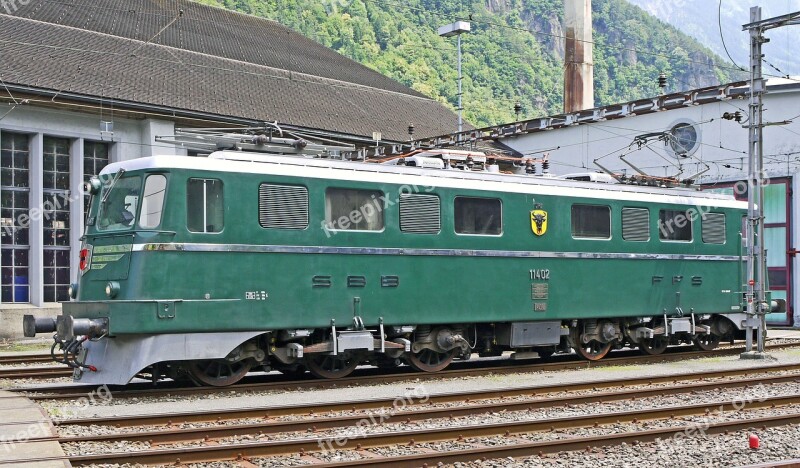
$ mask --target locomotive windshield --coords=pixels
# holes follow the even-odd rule
[[[127,230],[133,227],[138,207],[141,189],[141,176],[131,176],[120,178],[103,187],[96,226],[99,231],[110,231]]]

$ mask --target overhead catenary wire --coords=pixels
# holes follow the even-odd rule
[[[638,129],[601,123],[595,123],[591,127],[611,133],[611,136],[573,143],[567,143],[559,145],[559,149],[573,146],[593,144],[620,138],[629,138],[634,137],[643,133],[648,133],[648,129]],[[91,110],[102,110],[103,106],[73,103],[64,101],[59,103],[69,106]],[[127,112],[140,115],[163,115],[156,112],[149,112],[136,110],[126,111]],[[726,158],[714,160],[705,160],[708,162],[714,162],[739,161],[739,158]],[[214,122],[214,120],[208,119],[202,119],[187,117],[182,117],[183,119],[201,122]],[[722,150],[744,154],[745,152],[719,146]],[[625,130],[629,133],[620,133],[610,132],[606,127],[613,129]],[[526,156],[539,153],[544,150],[533,150],[522,154]],[[29,99],[31,103],[40,103],[51,102],[48,100]],[[615,150],[608,154],[617,153],[623,149],[627,148],[631,145],[627,144],[617,150]],[[715,148],[719,148],[717,146],[702,142],[698,142],[702,145]],[[716,119],[710,119],[697,124],[704,125],[712,122]],[[778,127],[795,134],[800,135],[783,126]],[[559,164],[557,157],[551,160],[555,164]],[[138,144],[144,146],[148,145],[134,142],[126,142],[130,144]],[[587,168],[584,166],[579,166],[575,165],[569,167],[582,168]],[[661,129],[650,129],[650,131],[657,131]],[[149,145],[152,146],[165,147],[161,145]],[[764,155],[768,157],[773,155]]]
[[[719,0],[718,7],[718,25],[720,37],[723,47],[728,57],[735,67],[741,71],[747,72],[748,70],[738,65],[729,52],[725,41],[722,26],[721,16],[722,6],[722,1],[724,0]]]
[[[149,41],[152,41],[154,37],[145,42],[139,45],[139,46],[136,50],[148,45],[163,47],[175,58],[177,62],[184,66],[190,71],[192,71],[191,67],[198,67],[203,66],[192,63],[188,64],[181,61],[173,53],[168,46],[164,46],[160,44],[149,44]],[[507,27],[513,29],[523,30],[533,34],[540,34],[539,32],[530,30],[526,28],[522,28],[505,25],[500,24],[492,22],[483,22],[486,24],[496,26]],[[232,70],[225,68],[219,68],[225,71],[236,73],[249,73],[241,70]],[[496,100],[504,100],[510,102],[513,100],[509,98],[503,98],[501,97]],[[546,35],[558,38],[564,38],[564,36],[561,36],[549,34],[544,34]],[[156,36],[162,32],[167,27],[175,21],[173,21],[163,28],[161,30]],[[100,53],[108,53],[105,51],[93,51]],[[636,49],[625,48],[625,50],[631,50],[636,51]],[[191,18],[192,21],[200,21],[195,18]],[[158,58],[154,58],[154,60],[165,60]],[[637,52],[648,53],[647,51],[639,51]],[[390,2],[383,1],[384,4],[388,4]],[[184,49],[176,49],[182,51],[188,51]],[[166,60],[171,63],[177,63],[175,62]],[[376,0],[366,0],[369,1],[378,1]],[[67,2],[67,4],[73,4],[68,2]],[[361,86],[360,84],[355,86]],[[374,88],[369,88],[372,89],[378,89]]]
[[[777,71],[779,73],[785,78],[787,79],[791,79],[790,75],[787,74],[781,70],[776,66],[769,62],[766,58],[762,58],[762,61],[770,67]]]
[[[151,37],[146,41],[140,44],[135,50],[131,52],[131,55],[135,55],[141,48],[150,43],[176,22],[183,16],[184,10],[179,9],[175,17]]]

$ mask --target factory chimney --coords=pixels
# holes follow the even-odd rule
[[[592,27],[591,0],[564,0],[564,11],[566,39],[565,49],[564,112],[574,112],[594,107],[593,72]]]

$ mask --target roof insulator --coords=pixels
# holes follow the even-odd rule
[[[666,88],[667,84],[667,79],[666,74],[662,72],[659,76],[658,79],[658,86],[663,90]]]

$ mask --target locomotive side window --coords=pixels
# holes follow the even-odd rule
[[[379,231],[384,229],[384,215],[383,192],[372,190],[329,188],[326,192],[326,228],[330,230]]]
[[[636,241],[645,242],[650,240],[650,224],[649,209],[635,208],[622,208],[622,236],[625,241]]]
[[[459,234],[484,235],[502,235],[502,205],[500,199],[473,198],[467,197],[456,197],[454,206],[455,210],[455,231]]]
[[[122,177],[106,185],[101,194],[101,200],[96,226],[99,231],[109,231],[126,230],[133,227],[138,207],[142,181],[140,175],[131,177]]]
[[[686,210],[666,210],[660,210],[658,227],[660,239],[664,241],[675,241],[692,242],[692,221]]]
[[[609,206],[593,205],[573,205],[571,211],[571,229],[573,238],[611,239],[611,211]]]
[[[149,175],[146,179],[143,193],[139,226],[146,229],[157,227],[161,222],[164,199],[167,181],[165,175]]]
[[[189,179],[187,183],[187,227],[191,232],[204,233],[217,233],[222,231],[224,226],[224,209],[223,184],[221,180],[215,179]]]
[[[726,241],[726,229],[725,214],[721,213],[706,213],[701,222],[702,237],[703,243],[718,244],[724,244]]]
[[[424,234],[436,234],[440,232],[441,226],[441,217],[440,200],[438,196],[431,195],[404,194],[400,196],[400,228],[402,232]]]
[[[259,222],[262,227],[270,229],[307,229],[309,222],[309,198],[307,188],[302,186],[293,186],[262,184],[259,187]]]

